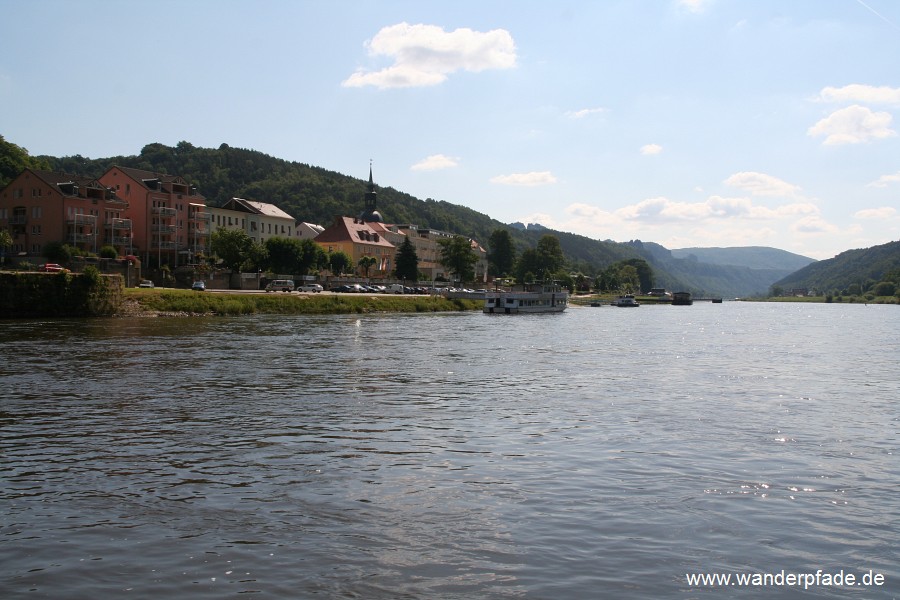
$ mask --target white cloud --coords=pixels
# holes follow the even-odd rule
[[[574,119],[580,119],[588,116],[594,114],[604,113],[607,109],[600,107],[595,108],[590,108],[582,109],[575,111],[570,111],[566,113],[566,117],[567,116]]]
[[[880,139],[895,136],[896,132],[889,127],[892,121],[891,115],[886,112],[873,112],[868,108],[858,105],[855,105],[836,111],[809,129],[807,133],[811,136],[826,136],[824,145],[832,145],[867,142],[873,139]]]
[[[662,197],[649,199],[619,209],[614,213],[622,219],[628,221],[636,220],[657,222],[661,223],[666,222],[701,221],[731,219],[776,220],[801,215],[815,215],[820,211],[814,204],[803,202],[791,203],[772,208],[754,204],[749,198],[727,198],[713,195],[703,202],[692,203],[675,201]]]
[[[491,183],[506,185],[531,187],[552,184],[557,182],[556,177],[549,171],[534,172],[496,176],[490,179]]]
[[[829,223],[817,215],[811,215],[801,218],[789,227],[794,233],[803,234],[835,234],[839,233],[839,227]]]
[[[655,155],[661,153],[663,150],[662,146],[655,144],[648,144],[641,147],[640,151],[642,155]]]
[[[676,5],[681,8],[693,13],[698,14],[703,12],[712,4],[713,0],[676,0]]]
[[[441,154],[431,155],[422,160],[411,167],[411,170],[416,171],[431,171],[457,167],[459,159],[456,157],[451,157]]]
[[[900,105],[900,88],[893,88],[886,86],[879,87],[860,84],[851,84],[839,88],[835,87],[826,87],[821,90],[818,100],[825,102],[862,102],[874,104]]]
[[[565,208],[563,211],[573,219],[579,222],[587,222],[595,225],[614,226],[621,223],[621,219],[615,215],[596,206],[583,203],[573,203]]]
[[[405,22],[383,28],[366,45],[371,56],[385,56],[393,58],[395,64],[377,71],[358,70],[341,84],[346,87],[360,87],[371,85],[379,88],[416,87],[436,85],[446,80],[448,75],[460,70],[478,72],[489,69],[505,69],[514,67],[516,63],[515,43],[508,31],[501,29],[479,32],[464,27],[448,33],[438,26],[420,24],[412,25]]]
[[[740,172],[732,175],[723,182],[727,185],[748,191],[755,196],[769,196],[792,197],[798,196],[801,189],[798,185],[791,184],[772,176],[766,174],[755,172]]]
[[[858,219],[864,219],[883,220],[892,218],[897,214],[897,210],[892,207],[879,207],[881,208],[865,209],[857,211],[853,216]]]
[[[900,172],[890,175],[883,175],[877,180],[868,184],[867,187],[873,187],[882,188],[886,187],[890,184],[896,183],[900,183]]]

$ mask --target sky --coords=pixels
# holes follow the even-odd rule
[[[817,259],[900,239],[900,3],[895,0],[433,0],[0,0],[0,135],[34,155],[105,157],[137,154],[149,143],[217,148],[222,143],[367,179],[371,160],[376,185],[465,206],[506,223],[533,223],[602,240],[656,242],[668,248],[770,246]]]

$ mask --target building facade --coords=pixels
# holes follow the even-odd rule
[[[396,247],[385,237],[383,233],[357,217],[347,217],[337,216],[331,225],[316,237],[314,241],[327,251],[331,252],[342,251],[351,257],[353,266],[356,267],[363,257],[370,257],[375,259],[375,263],[368,271],[368,276],[384,277],[393,271]]]
[[[13,246],[7,250],[13,256],[42,256],[47,242],[59,242],[96,254],[102,246],[115,246],[121,255],[129,254],[132,247],[132,224],[128,202],[113,189],[98,180],[70,174],[32,169],[26,169],[0,192],[0,228],[9,231]]]
[[[274,237],[292,238],[296,236],[296,221],[292,216],[274,205],[240,198],[233,198],[222,207],[207,209],[211,216],[212,230],[244,230],[254,242],[263,243],[268,239]]]
[[[127,218],[131,220],[132,252],[148,264],[156,266],[167,264],[173,267],[194,262],[194,257],[208,252],[209,236],[211,232],[209,215],[204,197],[182,177],[125,167],[113,166],[99,178],[100,183],[115,191],[117,197],[128,203]]]
[[[450,275],[440,262],[441,250],[439,240],[454,238],[455,234],[428,228],[420,228],[411,224],[386,224],[377,208],[377,195],[371,164],[363,211],[356,217],[336,217],[334,223],[314,239],[327,251],[342,250],[352,257],[355,266],[363,256],[370,256],[376,259],[376,268],[370,270],[370,276],[383,277],[391,275],[397,249],[408,236],[415,249],[418,260],[418,271],[429,280],[450,280]],[[478,257],[475,267],[476,280],[487,281],[488,265],[486,251],[475,241],[470,239],[473,251]]]

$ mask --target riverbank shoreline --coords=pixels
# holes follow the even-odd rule
[[[282,314],[289,315],[312,314],[363,314],[384,312],[399,313],[448,312],[481,310],[483,303],[477,300],[463,299],[451,299],[434,295],[394,295],[321,293],[317,294],[285,293],[266,294],[258,293],[232,293],[225,291],[203,292],[175,289],[138,289],[126,290],[121,309],[113,316],[120,318],[166,317],[229,316],[249,314]]]

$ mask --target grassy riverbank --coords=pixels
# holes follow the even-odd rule
[[[125,307],[121,316],[235,315],[258,314],[358,314],[382,312],[398,312],[405,313],[480,310],[484,302],[459,299],[447,299],[440,296],[376,295],[360,294],[259,294],[216,292],[198,292],[176,289],[127,289],[125,295]]]

